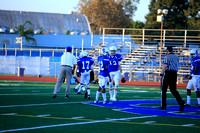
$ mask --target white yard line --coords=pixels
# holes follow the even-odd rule
[[[41,129],[47,128],[58,127],[66,126],[79,125],[89,124],[98,123],[106,122],[119,121],[124,121],[134,119],[140,119],[144,118],[157,117],[155,116],[141,116],[139,117],[135,117],[123,118],[115,119],[103,120],[91,121],[85,122],[69,123],[62,124],[52,125],[40,126],[36,127],[22,128],[14,129],[4,130],[0,130],[0,133],[7,132],[22,131],[28,130]]]
[[[16,115],[18,113],[4,113],[6,114],[1,114],[4,115]]]
[[[142,123],[147,123],[147,124],[151,123],[155,123],[157,121],[147,121]]]
[[[195,126],[195,124],[184,124],[186,125],[181,125],[184,126]]]
[[[0,96],[9,95],[40,95],[53,94],[51,93],[39,93],[33,92],[35,93],[20,93],[6,94],[0,94]]]
[[[34,106],[38,106],[51,105],[64,104],[70,104],[79,103],[83,103],[81,102],[62,102],[58,103],[47,103],[37,104],[33,104],[19,105],[10,105],[4,106],[0,106],[0,108],[4,108],[17,107],[23,107]]]
[[[37,117],[48,117],[52,115],[50,114],[45,114],[41,115],[37,115]]]
[[[77,117],[73,117],[70,119],[81,119],[86,118],[84,116],[81,116]]]
[[[0,84],[0,86],[20,86],[20,84]]]

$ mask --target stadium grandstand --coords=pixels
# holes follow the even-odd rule
[[[91,34],[91,32],[89,24],[87,18],[83,15],[74,14],[73,12],[70,12],[70,14],[65,14],[47,13],[19,11],[1,10],[0,11],[0,25],[2,29],[2,26],[5,27],[5,32],[8,33],[12,32],[13,31],[9,29],[13,27],[16,28],[17,28],[18,24],[22,24],[27,20],[31,21],[33,24],[34,31],[37,33],[40,27],[43,27],[45,31],[49,31],[52,34],[65,34],[67,31],[68,29],[71,33],[72,34]],[[25,25],[25,28],[28,28],[29,26],[30,25]]]
[[[24,75],[31,76],[37,75],[51,77],[57,77],[60,66],[60,58],[66,47],[71,45],[73,48],[73,53],[78,59],[79,53],[83,50],[87,50],[90,56],[92,56],[95,60],[99,55],[99,49],[103,47],[109,47],[115,45],[117,48],[119,53],[123,55],[122,68],[126,78],[130,81],[141,81],[158,82],[158,76],[161,70],[161,64],[165,54],[166,46],[173,46],[176,53],[180,58],[178,75],[179,73],[178,82],[181,83],[185,83],[184,77],[189,71],[189,49],[194,48],[200,50],[200,30],[189,30],[163,29],[163,37],[160,36],[161,30],[159,29],[145,29],[103,28],[102,34],[94,35],[91,31],[88,20],[84,15],[73,14],[64,14],[46,13],[32,12],[16,11],[0,10],[0,61],[2,65],[0,67],[0,74],[19,75],[19,70],[24,69]],[[33,42],[26,42],[23,36],[21,43],[16,42],[16,38],[20,38],[18,34],[13,34],[12,27],[17,28],[18,24],[22,24],[27,20],[31,21],[33,25],[32,26],[36,34],[33,36],[37,43],[37,45],[33,44]],[[43,27],[46,34],[37,34],[39,27]],[[110,34],[112,31],[117,30],[119,34]],[[98,64],[94,68],[96,75],[98,70]],[[69,30],[69,36],[64,34]],[[175,35],[168,35],[173,32]],[[192,33],[192,35],[187,33]],[[28,28],[28,24],[26,28]]]

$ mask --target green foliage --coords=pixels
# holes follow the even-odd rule
[[[200,13],[200,1],[198,0],[155,0],[151,0],[149,7],[149,12],[150,13],[145,16],[146,20],[145,28],[156,29],[160,29],[160,22],[158,22],[156,21],[157,15],[157,10],[160,9],[168,9],[168,14],[164,17],[163,26],[164,29],[200,29],[200,21],[199,23],[200,16],[199,11]]]
[[[44,30],[44,28],[43,27],[39,27],[39,34],[43,34]]]
[[[135,4],[139,2],[139,0],[80,0],[78,6],[77,5],[78,10],[78,14],[79,13],[86,15],[89,21],[92,31],[98,30],[99,29],[103,27],[116,28],[125,28],[129,26],[127,25],[130,25],[132,17],[137,8]]]
[[[27,42],[32,41],[36,44],[34,45],[37,45],[37,43],[35,39],[33,38],[34,32],[35,31],[31,28],[29,28],[25,29],[25,25],[28,24],[31,26],[32,26],[32,22],[28,20],[23,23],[25,24],[19,24],[17,27],[17,32],[18,32],[20,36],[24,36]]]
[[[198,0],[190,0],[190,1],[187,5],[188,9],[187,7],[185,11],[184,9],[184,13],[187,17],[187,24],[189,29],[200,29],[200,20],[199,22],[200,16],[200,1]]]
[[[137,21],[131,21],[131,23],[129,27],[129,28],[138,29],[143,29],[145,25],[143,22]],[[139,30],[131,30],[130,29],[129,34],[134,35],[138,34],[136,35],[142,35],[142,31],[141,30],[137,31]]]
[[[67,30],[65,34],[65,35],[69,35],[70,34],[70,30]]]

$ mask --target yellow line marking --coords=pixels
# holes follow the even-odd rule
[[[146,123],[132,122],[128,122],[112,121],[105,121],[110,123],[125,124],[131,124],[135,125],[133,124],[141,125],[145,125],[160,126],[164,126],[179,127],[185,127],[196,128],[200,128],[200,126],[186,126],[171,124],[154,123]],[[79,119],[80,118],[76,119],[71,118],[55,117],[48,117],[46,116],[42,117],[31,115],[27,115],[26,115],[15,114],[11,116],[15,116],[24,117],[39,118],[52,119],[63,120],[73,120],[88,121],[97,121],[99,120],[85,119],[81,119],[83,118]],[[1,113],[0,115],[2,115]]]

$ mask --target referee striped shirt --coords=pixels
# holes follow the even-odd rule
[[[178,66],[179,60],[178,56],[172,53],[171,53],[167,55],[166,55],[164,59],[164,64],[168,64],[167,65],[166,71],[178,71]]]

